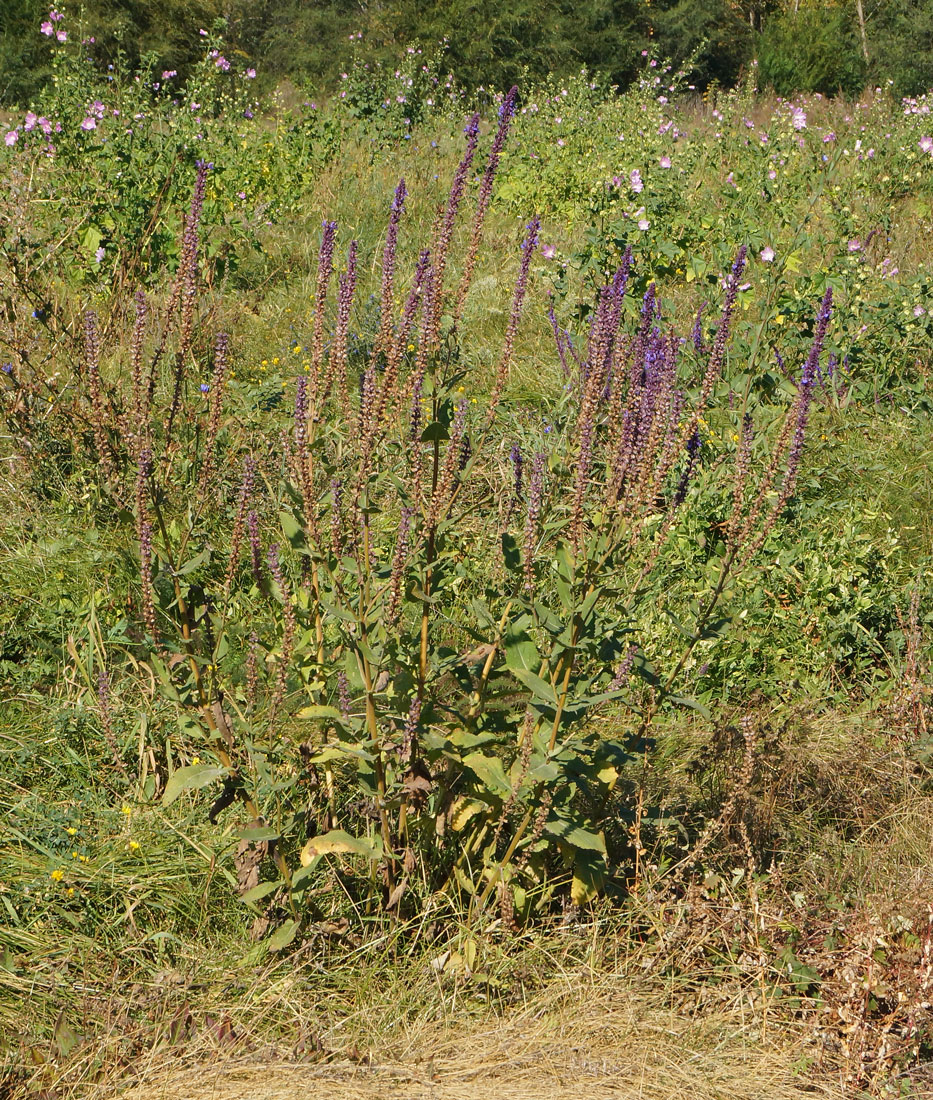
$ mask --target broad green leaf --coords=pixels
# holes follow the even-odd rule
[[[593,900],[605,884],[607,873],[605,860],[591,851],[578,850],[575,856],[571,890],[571,899],[575,905],[581,906]]]
[[[252,904],[267,896],[283,885],[283,881],[280,879],[275,881],[261,883],[242,894],[240,900],[247,904]]]
[[[299,922],[292,920],[286,920],[266,942],[268,950],[277,952],[283,949],[293,941],[298,931],[300,926]]]
[[[605,855],[606,851],[604,835],[592,832],[577,824],[562,818],[551,818],[545,825],[546,831],[557,837],[566,843],[577,849],[584,849],[601,853]]]
[[[556,694],[553,687],[529,669],[519,668],[513,668],[513,673],[533,694],[537,698],[555,707],[557,702]]]
[[[666,700],[676,705],[697,711],[703,717],[709,719],[711,716],[708,709],[695,699],[686,697],[667,695]]]
[[[487,788],[497,795],[507,797],[511,792],[511,787],[506,777],[501,760],[496,757],[487,757],[477,751],[462,758],[464,765],[474,772]]]
[[[459,832],[463,830],[473,816],[488,809],[488,805],[476,799],[469,799],[462,796],[453,803],[450,814],[450,825],[453,830]]]
[[[503,645],[507,666],[514,670],[522,669],[537,673],[541,665],[541,659],[534,642],[525,628],[530,621],[526,615],[508,627],[503,638]]]
[[[176,770],[168,780],[161,800],[164,807],[168,806],[184,791],[202,788],[228,775],[228,769],[219,766],[202,764],[183,767]]]

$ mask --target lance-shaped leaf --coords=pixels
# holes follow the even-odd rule
[[[162,798],[162,806],[168,806],[184,791],[202,788],[228,775],[228,769],[218,766],[205,764],[188,766],[177,769],[168,780]]]

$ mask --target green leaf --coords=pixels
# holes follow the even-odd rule
[[[280,512],[280,521],[284,535],[295,550],[302,550],[306,548],[307,544],[303,527],[293,513],[284,510]]]
[[[574,905],[581,906],[593,900],[605,884],[608,869],[604,858],[599,855],[587,850],[578,850],[575,856],[572,882],[571,887],[571,897]]]
[[[584,849],[601,853],[605,856],[606,850],[604,837],[568,820],[561,818],[550,818],[545,826],[545,830],[576,849]]]
[[[503,647],[505,652],[506,666],[513,670],[528,670],[536,673],[541,666],[541,659],[535,644],[525,628],[531,622],[527,615],[523,617],[508,627],[503,638]]]
[[[463,764],[476,774],[483,783],[487,789],[500,796],[507,797],[511,792],[511,787],[505,774],[501,760],[496,757],[488,757],[478,752],[468,754],[463,759]]]
[[[183,767],[176,770],[168,780],[161,800],[164,808],[170,805],[179,795],[188,790],[200,789],[228,775],[228,769],[219,766],[202,764]]]
[[[242,894],[240,900],[247,904],[253,904],[258,901],[267,896],[283,885],[283,880],[279,880],[261,883]]]
[[[267,826],[256,825],[254,826],[245,826],[234,831],[233,835],[239,839],[243,839],[255,842],[271,840],[276,840],[282,835],[280,831]]]
[[[533,694],[535,698],[543,701],[552,706],[556,706],[557,700],[554,688],[536,674],[527,669],[521,668],[513,668],[513,673]]]
[[[699,702],[692,698],[669,695],[665,695],[666,700],[673,703],[678,706],[694,710],[699,713],[702,717],[709,719],[711,716],[709,710]]]
[[[509,532],[504,532],[501,538],[501,542],[504,561],[506,568],[511,571],[516,572],[521,569],[521,558],[516,539]]]
[[[302,708],[298,713],[296,717],[308,719],[325,719],[342,722],[343,717],[340,711],[334,707],[319,705],[313,705]]]
[[[293,941],[298,931],[300,926],[299,922],[292,920],[286,920],[266,942],[267,947],[269,951],[281,951]]]
[[[442,442],[450,439],[448,430],[446,426],[438,421],[434,421],[427,425],[423,431],[421,437],[422,442]]]

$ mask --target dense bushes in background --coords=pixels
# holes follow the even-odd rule
[[[660,0],[649,5],[636,0],[591,0],[540,4],[525,0],[504,6],[487,0],[418,3],[406,0],[392,6],[372,5],[364,9],[339,0],[198,0],[194,3],[165,0],[147,4],[91,0],[81,9],[101,69],[124,60],[131,68],[151,51],[159,68],[176,69],[183,79],[197,60],[197,31],[223,18],[235,54],[260,69],[267,87],[284,79],[322,91],[333,90],[355,53],[372,65],[387,63],[408,46],[444,43],[451,70],[460,84],[504,89],[520,79],[567,75],[583,66],[604,73],[610,82],[625,87],[635,76],[642,48],[670,56],[678,65],[690,57],[697,86],[733,84],[754,59],[760,58],[764,85],[772,84],[779,93],[812,92],[857,94],[865,85],[891,82],[897,95],[918,94],[933,84],[933,0],[863,0],[861,21],[854,0],[790,3],[785,0]],[[36,0],[27,0],[0,12],[0,104],[26,106],[51,75],[34,30],[42,13]]]

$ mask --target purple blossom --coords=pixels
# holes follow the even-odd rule
[[[4,139],[7,146],[13,146],[18,141],[19,135],[18,130],[12,130],[7,132]]]
[[[89,115],[83,119],[80,125],[80,128],[85,131],[91,131],[97,127],[97,120],[93,117]]]
[[[47,36],[53,36],[54,30],[52,23],[48,21],[44,21],[40,26],[40,33]]]
[[[56,31],[55,37],[59,43],[63,43],[67,41],[67,31],[63,30]]]

